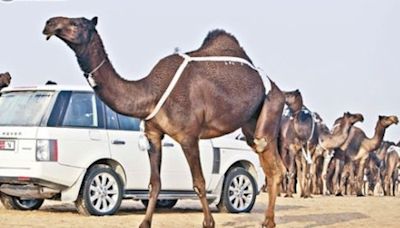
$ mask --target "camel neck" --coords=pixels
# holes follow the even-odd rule
[[[383,139],[385,133],[385,129],[386,129],[378,120],[377,126],[376,124],[374,136],[370,139],[367,139],[369,143],[370,148],[371,152],[372,150],[376,150],[380,145]]]
[[[92,77],[96,85],[94,90],[104,103],[117,112],[126,115],[133,116],[139,118],[143,118],[149,114],[154,104],[154,99],[149,91],[145,90],[148,88],[146,80],[132,81],[128,81],[124,79],[116,72],[109,59],[104,49],[100,36],[95,32],[87,46],[79,48],[73,48],[77,56],[78,62],[83,72],[86,73],[93,72]]]

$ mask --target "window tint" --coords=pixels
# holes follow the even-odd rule
[[[0,125],[3,126],[5,125],[10,126],[39,126],[49,107],[54,94],[54,92],[50,91],[14,91],[3,93],[0,97]]]
[[[139,129],[140,119],[132,117],[125,116],[120,114],[118,114],[119,126],[121,130],[126,130],[139,131]]]
[[[81,127],[98,127],[98,119],[95,99],[95,95],[93,93],[77,92],[73,92],[69,101],[68,105],[62,125],[64,126]]]
[[[117,114],[107,106],[105,105],[104,105],[106,112],[106,123],[107,129],[118,129],[118,123]]]

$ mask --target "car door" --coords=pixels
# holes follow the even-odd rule
[[[150,166],[147,151],[141,151],[138,146],[139,130],[139,119],[134,118],[121,115],[116,113],[105,105],[106,123],[111,154],[111,157],[121,164],[126,174],[127,183],[125,189],[146,190],[147,191],[150,177]]]
[[[165,136],[162,142],[163,149],[162,156],[161,174],[162,182],[162,189],[165,190],[185,190],[183,191],[193,190],[193,186],[191,172],[187,161],[183,151],[180,145],[169,136]],[[212,145],[210,140],[200,140],[199,144],[200,150],[200,157],[204,179],[205,177],[206,185],[207,187],[210,182],[213,162],[214,157]]]
[[[107,134],[103,127],[102,114],[102,109],[98,104],[98,100],[93,92],[77,91],[61,91],[51,113],[48,124],[48,128],[39,128],[38,133],[38,138],[43,138],[58,139],[58,145],[59,157],[58,159],[59,163],[74,166],[87,168],[88,165],[100,158],[108,158],[110,154],[107,143]]]

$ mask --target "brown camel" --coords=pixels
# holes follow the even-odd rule
[[[5,73],[0,73],[0,90],[5,87],[9,86],[9,85],[11,81],[11,77],[9,73],[7,72]]]
[[[66,43],[76,54],[80,67],[97,94],[106,104],[119,113],[144,119],[154,110],[177,70],[189,57],[220,56],[230,56],[242,58],[251,64],[216,62],[218,61],[189,62],[184,70],[181,77],[161,108],[154,117],[145,121],[145,133],[150,143],[149,157],[151,166],[151,174],[149,188],[149,201],[144,219],[139,227],[150,227],[158,195],[161,188],[160,172],[161,160],[161,141],[165,133],[180,143],[187,159],[192,175],[194,189],[200,199],[204,215],[203,227],[214,227],[215,224],[206,199],[205,184],[200,164],[198,143],[200,139],[217,137],[241,128],[246,138],[247,143],[259,152],[259,157],[268,181],[269,202],[263,227],[275,227],[274,210],[277,190],[282,174],[280,169],[281,161],[277,151],[277,138],[280,120],[284,104],[284,95],[271,80],[271,90],[265,96],[265,87],[258,72],[253,68],[250,59],[233,36],[221,30],[210,32],[199,49],[188,53],[183,57],[178,54],[168,56],[159,61],[147,77],[137,81],[128,81],[120,77],[114,69],[105,52],[102,41],[96,29],[97,17],[90,20],[83,18],[54,17],[48,20],[43,32],[49,39],[53,34]]]
[[[279,150],[286,168],[288,181],[286,187],[284,184],[286,193],[285,197],[291,197],[295,189],[295,172],[300,185],[301,197],[310,197],[310,165],[312,153],[317,143],[316,138],[318,134],[318,130],[315,126],[318,119],[316,116],[303,106],[303,100],[301,94],[297,89],[296,91],[285,92],[285,102],[288,107],[289,113],[282,118],[281,125],[281,129],[279,139]]]
[[[398,123],[398,118],[395,116],[379,116],[375,129],[375,132],[373,138],[368,138],[362,130],[354,126],[351,128],[349,136],[344,144],[340,148],[341,151],[344,152],[344,166],[343,170],[341,174],[340,183],[340,188],[337,193],[337,195],[341,195],[345,192],[344,190],[346,181],[349,176],[349,183],[354,185],[357,196],[363,196],[362,190],[364,174],[365,165],[370,153],[378,149],[383,139],[386,130],[390,125]]]
[[[322,183],[323,194],[330,194],[330,192],[328,191],[326,178],[328,166],[330,161],[333,156],[332,151],[337,148],[344,144],[346,140],[349,135],[350,129],[355,123],[363,121],[363,115],[358,113],[354,114],[347,112],[340,117],[334,121],[335,123],[333,128],[331,132],[322,122],[317,123],[318,133],[318,144],[315,151],[313,155],[313,164],[311,167],[311,172],[313,179],[313,194],[319,194],[316,180],[321,179]],[[322,171],[318,177],[317,173],[317,166],[318,164],[322,165]],[[322,162],[318,163],[316,162],[322,158],[323,156]]]
[[[394,145],[394,143],[386,141],[383,141],[379,147],[375,152],[369,154],[369,157],[366,163],[364,184],[367,185],[362,188],[365,189],[365,194],[367,194],[371,196],[374,195],[375,190],[376,186],[381,186],[383,190],[383,173],[384,175],[386,169],[385,158],[387,154],[387,149],[392,145]]]
[[[396,182],[399,174],[398,173],[398,169],[400,166],[400,147],[397,145],[391,145],[387,150],[387,152],[385,158],[385,172],[383,173],[383,177],[382,179],[384,195],[395,196],[396,192]]]

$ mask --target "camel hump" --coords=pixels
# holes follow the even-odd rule
[[[237,39],[231,34],[221,29],[217,29],[210,31],[204,40],[201,46],[197,51],[203,54],[209,55],[224,56],[234,56],[243,58],[247,60],[251,63],[252,62],[243,49],[240,45]]]
[[[219,45],[225,45],[228,47],[232,46],[233,47],[240,47],[240,45],[237,39],[231,34],[222,29],[217,29],[210,31],[204,40],[201,46],[203,48],[205,48],[217,43],[219,43]]]

